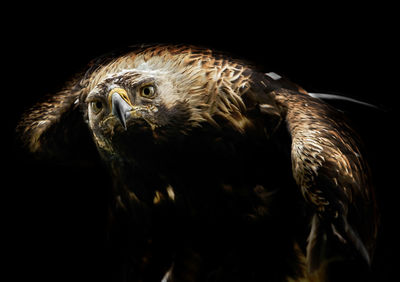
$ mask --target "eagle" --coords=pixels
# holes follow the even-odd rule
[[[24,113],[16,129],[24,148],[41,158],[86,158],[82,144],[94,144],[111,179],[110,195],[109,238],[113,251],[113,281],[342,281],[367,277],[374,251],[378,223],[377,208],[368,165],[361,151],[361,141],[344,114],[315,95],[276,73],[264,71],[251,63],[208,48],[186,45],[155,44],[135,46],[102,56],[90,62],[86,69],[78,74],[57,93],[46,97]]]

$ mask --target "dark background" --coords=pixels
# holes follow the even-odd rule
[[[3,146],[5,160],[9,159],[12,165],[3,170],[2,198],[4,247],[5,267],[10,273],[7,281],[22,281],[28,278],[44,281],[107,281],[106,267],[110,260],[104,247],[105,233],[108,177],[101,167],[73,167],[36,161],[22,152],[14,138],[14,130],[21,113],[46,94],[55,92],[76,72],[83,69],[89,60],[115,49],[138,43],[186,43],[214,48],[251,61],[265,69],[286,76],[309,91],[342,94],[377,105],[381,111],[344,103],[337,104],[350,116],[365,142],[366,154],[371,164],[382,219],[377,249],[371,277],[373,281],[388,281],[396,273],[398,262],[398,185],[397,181],[398,161],[396,133],[399,127],[394,120],[397,112],[398,80],[398,31],[391,7],[381,6],[336,7],[330,6],[297,7],[235,7],[216,7],[205,3],[179,12],[173,7],[157,7],[158,13],[154,12],[156,4],[130,7],[108,6],[101,10],[89,9],[82,10],[79,6],[58,6],[46,11],[49,7],[28,6],[5,9],[12,17],[2,22],[3,36],[3,84],[6,88],[2,95],[2,107],[5,117],[7,146]]]

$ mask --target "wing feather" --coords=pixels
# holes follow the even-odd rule
[[[375,208],[371,197],[371,190],[367,167],[354,137],[354,133],[335,110],[327,105],[309,96],[289,91],[280,91],[277,95],[278,102],[285,110],[285,118],[292,140],[292,155],[293,175],[305,198],[311,206],[322,223],[313,227],[314,232],[319,233],[329,232],[340,242],[347,244],[350,248],[354,248],[369,265],[372,251],[371,241],[375,233],[374,218],[365,218],[372,214],[368,211]],[[308,258],[312,270],[319,266],[312,257],[317,252],[309,245],[308,252]]]
[[[62,90],[54,94],[46,96],[43,100],[35,105],[23,114],[16,128],[17,136],[24,148],[35,156],[45,160],[56,160],[64,163],[73,162],[87,163],[97,159],[97,154],[94,144],[91,140],[91,136],[83,115],[81,98],[85,90],[80,85],[82,75],[80,75],[66,84]]]

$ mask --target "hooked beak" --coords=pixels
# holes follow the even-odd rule
[[[126,121],[126,119],[130,116],[130,112],[133,108],[129,100],[126,90],[125,90],[121,88],[115,88],[110,91],[108,98],[112,110],[112,114],[117,117],[124,129],[127,130]]]

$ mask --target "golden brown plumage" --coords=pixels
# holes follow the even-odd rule
[[[130,221],[137,222],[138,215],[159,208],[172,217],[181,212],[189,214],[187,220],[197,220],[207,228],[210,221],[206,207],[217,210],[215,216],[220,222],[237,222],[238,226],[248,226],[247,216],[257,219],[256,228],[271,228],[264,241],[280,239],[282,243],[257,241],[264,246],[261,250],[280,248],[268,254],[274,258],[265,258],[265,263],[271,263],[282,249],[290,249],[284,258],[291,266],[283,267],[283,262],[267,271],[281,274],[261,273],[262,267],[245,265],[242,275],[256,272],[254,281],[268,277],[278,281],[287,277],[300,278],[323,268],[331,260],[356,260],[363,258],[369,263],[373,252],[376,229],[375,204],[367,168],[352,131],[338,112],[320,100],[312,97],[302,88],[278,76],[265,74],[243,61],[235,60],[211,50],[189,46],[154,45],[136,47],[122,53],[106,56],[92,62],[87,72],[71,82],[65,89],[34,107],[24,115],[18,128],[24,142],[30,151],[56,154],[60,147],[54,147],[55,137],[62,139],[87,123],[96,145],[103,158],[109,165],[115,181],[114,190],[117,206],[132,213]],[[177,278],[190,275],[193,279],[213,274],[216,279],[229,279],[229,270],[214,272],[224,266],[205,263],[211,251],[198,250],[202,240],[189,232],[194,238],[189,245],[182,246],[177,242],[176,249],[170,250],[175,258],[168,260],[152,274],[166,272],[166,266],[174,265],[168,276]],[[301,263],[296,263],[296,257],[301,249],[306,258],[308,270],[302,273]],[[240,261],[248,252],[239,247],[233,247]],[[300,222],[301,228],[309,233],[308,242],[295,227]],[[297,235],[286,234],[280,238],[282,232],[298,232]],[[150,228],[147,224],[139,223],[140,228]],[[291,227],[282,227],[282,221],[286,221]],[[294,181],[286,177],[291,170]],[[77,141],[68,136],[68,144]],[[136,272],[145,273],[141,265]],[[186,265],[193,260],[194,268]],[[226,258],[220,252],[221,262]],[[77,118],[82,111],[82,119]]]

